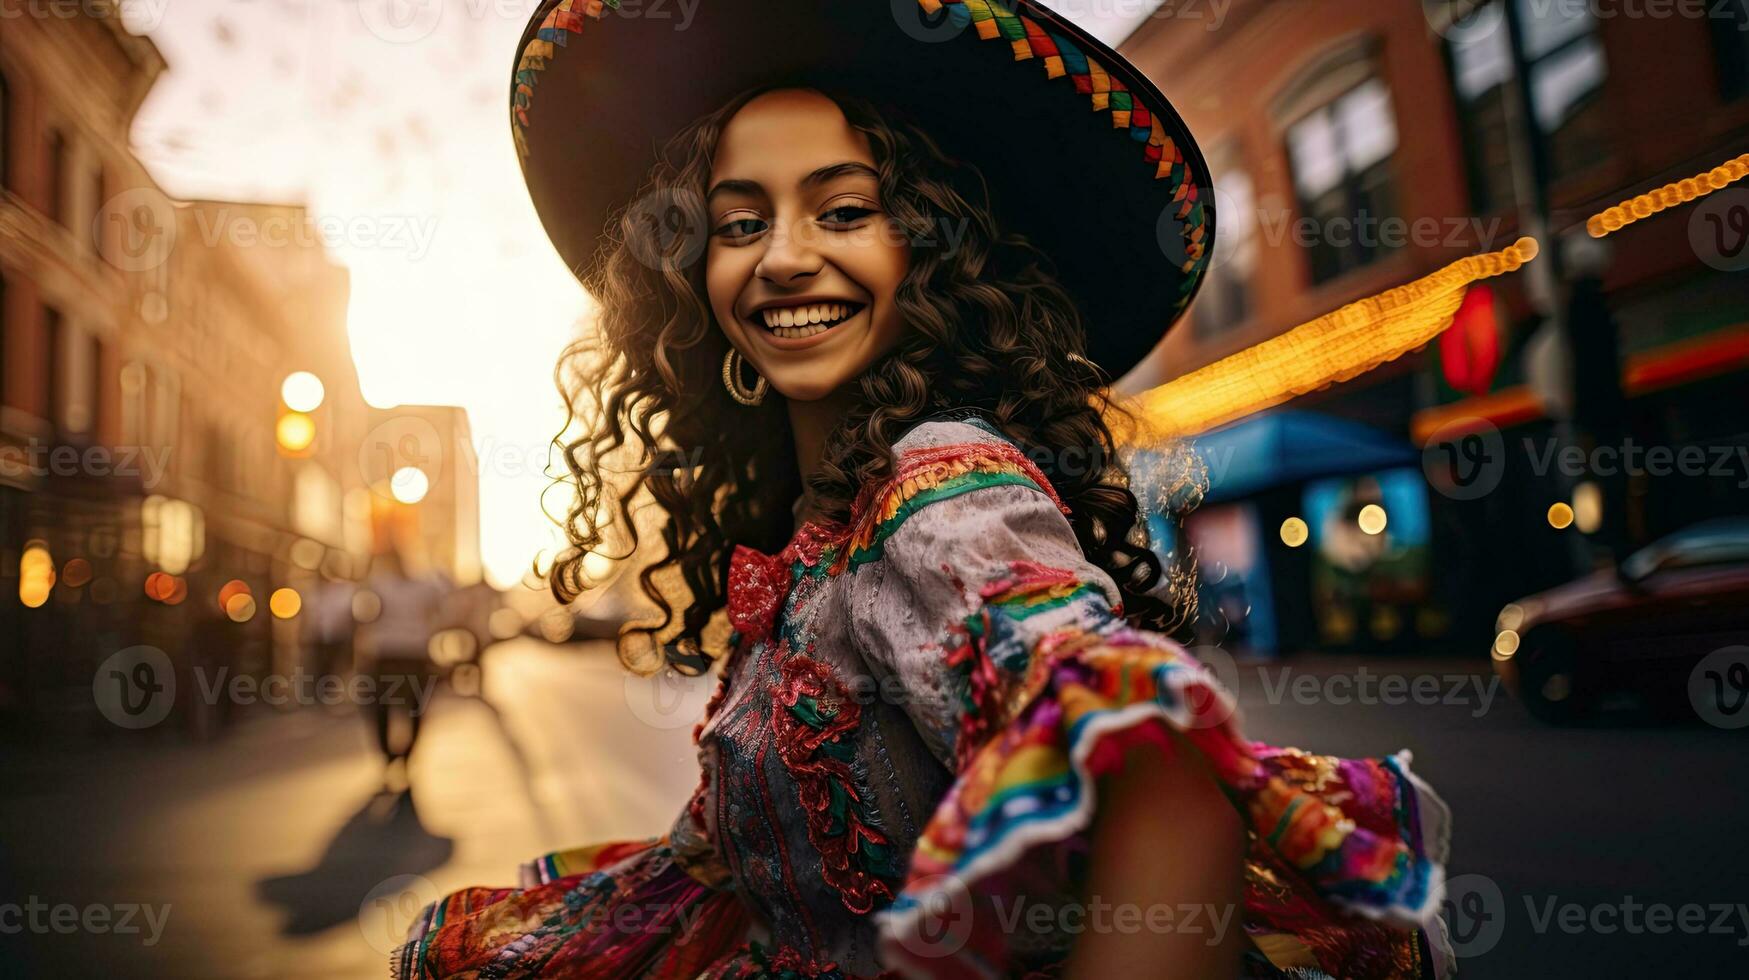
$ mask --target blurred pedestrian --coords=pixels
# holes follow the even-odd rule
[[[320,676],[338,676],[352,667],[354,655],[353,647],[356,624],[352,604],[358,587],[353,583],[339,578],[321,582],[305,610],[306,641],[312,652],[315,672]]]
[[[430,651],[430,641],[438,626],[450,585],[440,573],[411,570],[399,549],[390,549],[373,557],[370,571],[352,601],[361,624],[356,647],[359,671],[373,678],[369,703],[379,746],[385,758],[384,787],[393,792],[406,788],[408,764],[437,677]]]

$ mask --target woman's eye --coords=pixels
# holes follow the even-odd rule
[[[744,218],[727,222],[716,229],[715,234],[731,238],[744,238],[757,234],[765,228],[765,223],[762,219],[752,218]]]
[[[824,213],[821,219],[828,224],[850,224],[876,212],[873,209],[861,206],[847,205],[834,208]]]

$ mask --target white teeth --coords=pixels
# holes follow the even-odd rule
[[[768,308],[760,312],[765,325],[782,337],[801,337],[824,331],[827,325],[834,324],[850,315],[853,308],[847,303],[822,303],[797,307],[777,308]]]

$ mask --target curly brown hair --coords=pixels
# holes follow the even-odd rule
[[[718,377],[729,343],[715,323],[704,288],[705,194],[717,138],[737,111],[769,86],[742,93],[670,139],[635,201],[618,211],[583,280],[600,305],[597,329],[565,351],[555,375],[570,413],[558,443],[576,493],[562,522],[569,544],[546,573],[555,598],[566,603],[594,585],[584,567],[590,552],[635,552],[640,537],[634,505],[646,490],[660,511],[667,553],[640,571],[641,590],[661,611],[660,621],[626,627],[619,646],[621,661],[641,673],[667,664],[696,673],[723,650],[704,641],[706,627],[725,604],[729,558],[736,543],[775,553],[793,536],[791,504],[804,490],[781,397],[751,408],[733,402]],[[1080,315],[1043,254],[1022,237],[996,227],[983,178],[973,166],[948,159],[929,136],[897,114],[859,97],[823,90],[871,144],[884,210],[909,239],[912,263],[894,298],[909,328],[899,345],[860,377],[860,394],[830,435],[809,488],[829,519],[846,520],[859,489],[892,473],[891,444],[913,423],[950,409],[977,409],[1038,464],[1067,506],[1079,546],[1122,588],[1126,617],[1157,629],[1182,626],[1194,593],[1172,586],[1188,569],[1166,567],[1144,542],[1137,503],[1105,419],[1109,380],[1085,357]],[[671,597],[685,599],[677,625]]]

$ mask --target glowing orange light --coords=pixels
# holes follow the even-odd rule
[[[1590,218],[1587,223],[1587,232],[1594,238],[1602,238],[1628,225],[1670,208],[1704,197],[1749,175],[1749,154],[1744,154],[1702,174],[1669,184],[1627,200]]]
[[[283,619],[289,619],[296,616],[301,609],[301,597],[295,589],[287,587],[275,590],[271,595],[269,601],[269,609],[276,618]]]
[[[316,434],[315,424],[309,416],[300,412],[289,411],[281,415],[276,428],[276,435],[279,446],[288,453],[297,454],[306,452],[314,442]]]
[[[1461,259],[1427,276],[1348,305],[1123,402],[1135,419],[1114,411],[1106,419],[1120,442],[1140,445],[1201,432],[1364,373],[1425,344],[1450,325],[1471,283],[1517,270],[1537,256],[1539,247],[1535,239],[1523,238],[1507,249]]]
[[[218,595],[219,606],[228,610],[232,599],[239,595],[251,595],[251,591],[248,585],[240,579],[233,579],[220,588]]]

